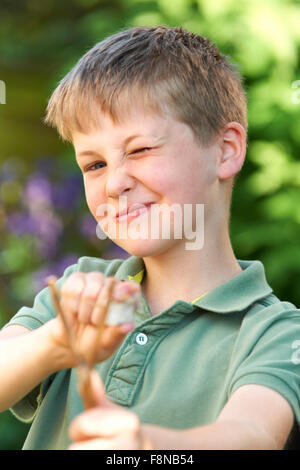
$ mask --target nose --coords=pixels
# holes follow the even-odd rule
[[[134,187],[135,183],[134,178],[130,175],[128,173],[123,167],[119,167],[119,168],[112,170],[108,175],[106,183],[106,196],[113,198],[119,198],[124,192],[128,191]]]

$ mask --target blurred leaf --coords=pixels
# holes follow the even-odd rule
[[[300,186],[299,189],[290,188],[265,200],[262,204],[261,210],[262,209],[268,218],[271,218],[278,221],[283,220],[283,221],[292,220],[299,224],[299,232],[300,230]]]
[[[173,1],[165,0],[157,0],[158,7],[164,14],[173,19],[175,19],[182,22],[189,12],[190,4],[191,6],[192,1],[188,0],[171,0]]]
[[[152,11],[154,12],[147,12],[136,15],[132,20],[130,25],[133,26],[144,26],[142,25],[150,26],[154,26],[162,22],[162,17],[160,13],[158,12]]]
[[[13,235],[9,235],[6,239],[5,249],[2,250],[0,254],[0,273],[5,274],[9,273],[13,273],[26,267],[27,267],[32,259],[32,239],[28,237],[23,237],[21,238]]]
[[[109,35],[115,33],[117,29],[121,27],[120,17],[116,11],[112,9],[103,9],[96,12],[90,13],[84,16],[81,20],[79,26],[79,31],[84,35],[89,38],[92,47],[93,43],[98,42],[103,39],[105,35]]]
[[[248,178],[247,185],[250,191],[254,194],[260,195],[274,192],[284,184],[289,183],[294,179],[294,172],[296,164],[292,164],[291,160],[282,145],[277,144],[279,143],[262,142],[258,142],[253,143],[249,152],[249,158],[258,165],[259,170],[254,173]],[[300,164],[298,164],[298,168],[300,171]]]

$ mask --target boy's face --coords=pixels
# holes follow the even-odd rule
[[[195,204],[205,204],[205,224],[212,215],[211,207],[216,211],[217,203],[217,165],[219,150],[217,144],[205,149],[198,144],[189,126],[174,119],[169,115],[164,117],[133,110],[123,123],[115,125],[109,117],[101,113],[99,117],[99,128],[88,133],[73,133],[73,143],[76,154],[76,158],[83,175],[87,203],[91,212],[105,232],[114,242],[132,255],[143,257],[160,254],[173,247],[187,242],[183,228],[181,238],[174,238],[174,217],[170,219],[170,238],[161,236],[154,238],[151,234],[153,206],[135,218],[116,219],[111,215],[109,219],[116,228],[115,232],[103,225],[104,215],[107,221],[107,214],[98,209],[106,204],[117,213],[123,209],[127,203],[128,208],[137,203],[142,204],[153,203],[162,207],[171,207],[176,204],[181,206],[183,215],[185,203],[193,207],[193,214],[196,214]],[[145,234],[142,238],[123,236],[132,224]],[[184,220],[180,220],[179,224],[183,226]]]

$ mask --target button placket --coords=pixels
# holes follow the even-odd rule
[[[109,398],[122,405],[130,406],[133,400],[149,358],[153,351],[164,338],[167,335],[175,328],[184,314],[192,312],[196,308],[179,301],[175,302],[177,303],[165,312],[147,320],[141,325],[143,331],[134,330],[129,334],[114,359],[113,363],[106,379],[105,387]]]
[[[152,341],[149,341],[150,337],[144,333],[135,331],[129,334],[119,351],[114,361],[107,378],[105,387],[109,398],[122,405],[130,405],[133,391],[134,391],[139,377],[144,367],[147,356],[152,347],[155,347],[156,340],[155,335],[152,337]]]

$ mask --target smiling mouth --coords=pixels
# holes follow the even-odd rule
[[[151,203],[139,205],[137,204],[132,206],[128,212],[116,216],[115,218],[117,222],[127,221],[131,220],[148,211],[148,210],[153,203],[149,202]],[[136,208],[133,207],[136,206]]]

